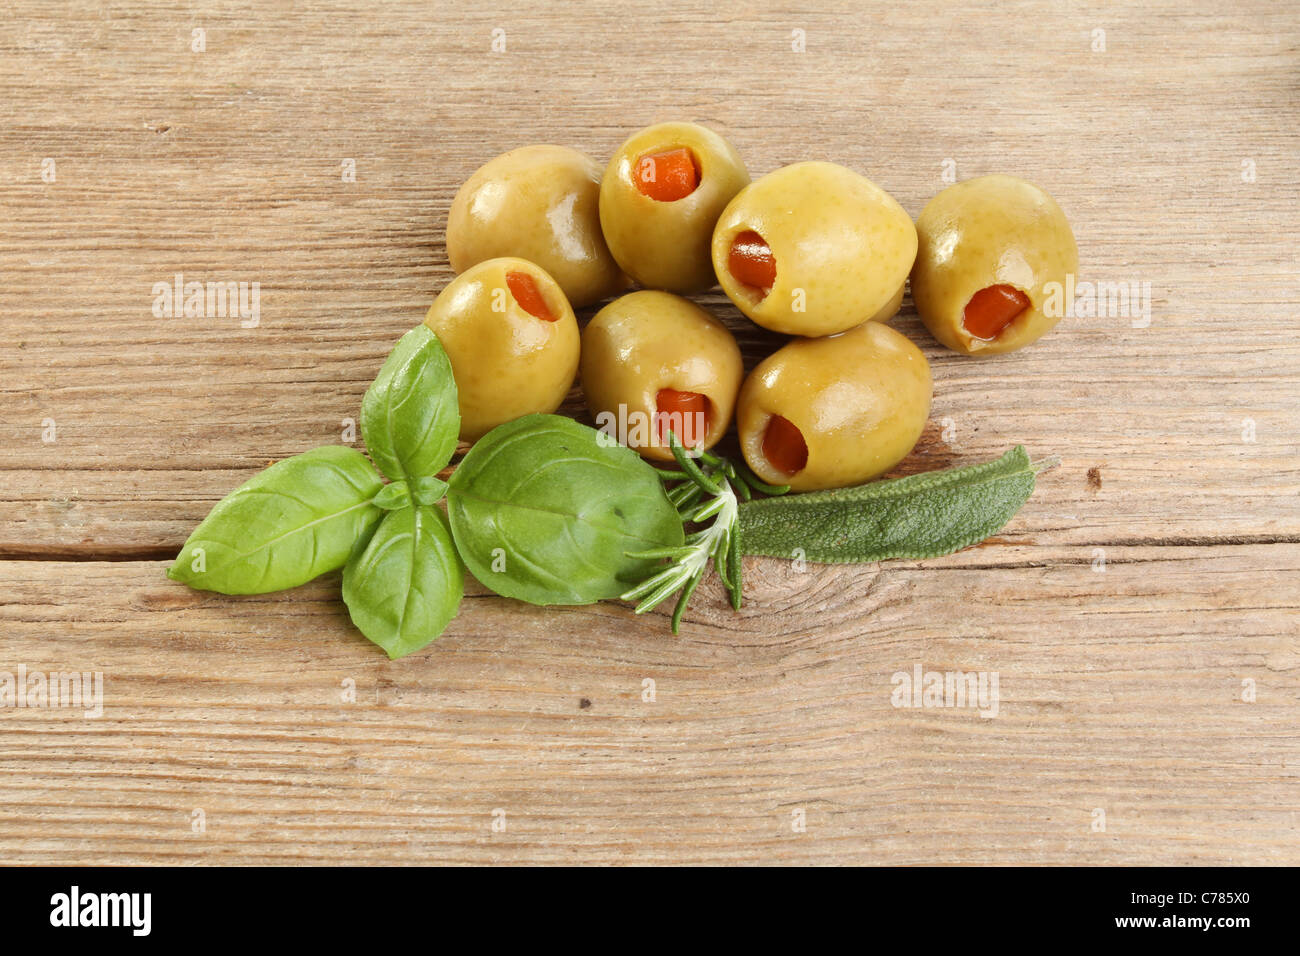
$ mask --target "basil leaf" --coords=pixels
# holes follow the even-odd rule
[[[1009,521],[1033,492],[1036,471],[1022,446],[1017,446],[996,461],[874,482],[850,488],[763,499],[742,504],[739,509],[741,537],[745,554],[804,559],[820,563],[857,563],[899,558],[923,559],[950,553],[986,539]]]
[[[449,359],[433,332],[423,325],[418,325],[399,340],[363,398],[360,423],[367,449],[378,467],[390,479],[396,480],[434,475],[447,464],[455,450],[460,424],[457,392]]]
[[[464,569],[451,538],[446,517],[436,507],[416,506],[388,512],[363,550],[358,550],[345,567],[341,590],[354,624],[367,638],[384,649],[392,660],[421,649],[438,637],[456,613],[463,594]]]
[[[495,593],[540,605],[581,604],[618,597],[633,583],[644,579],[656,562],[628,557],[627,553],[681,545],[684,539],[681,522],[654,470],[633,452],[588,427],[557,415],[529,415],[495,428],[474,445],[450,478],[447,501],[451,528],[462,558],[476,578]]]
[[[371,501],[382,488],[381,479],[360,451],[343,446],[326,446],[277,462],[245,483],[217,504],[189,538],[167,575],[194,588],[230,594],[263,593],[297,586],[321,574],[344,566],[357,540],[370,531],[382,512]]]
[[[386,511],[394,511],[407,507],[412,504],[410,490],[406,481],[398,480],[385,485],[373,499],[375,506]]]
[[[447,487],[447,483],[434,476],[427,476],[408,480],[398,479],[384,486],[374,499],[375,506],[387,511],[399,510],[413,504],[434,505],[444,497]]]
[[[410,483],[410,495],[417,503],[431,505],[435,504],[445,496],[448,484],[435,476],[426,476],[419,478],[412,479]]]

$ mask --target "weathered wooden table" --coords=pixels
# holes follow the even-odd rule
[[[329,3],[55,5],[16,0],[0,23],[0,441],[0,672],[102,672],[103,716],[66,709],[0,709],[0,862],[799,862],[1300,863],[1300,624],[1300,332],[1297,203],[1300,12],[1293,3],[992,4],[967,10],[898,4],[551,4],[536,13],[515,2],[386,4],[364,12]],[[1014,172],[1048,187],[1073,219],[1085,280],[1150,284],[1150,309],[1071,319],[1024,353],[973,362],[937,348],[907,305],[895,325],[924,347],[937,380],[932,424],[902,472],[989,459],[1016,443],[1063,461],[997,538],[951,558],[798,572],[784,561],[749,559],[746,608],[730,612],[717,586],[703,588],[680,635],[617,604],[546,611],[494,597],[472,582],[459,619],[429,650],[393,664],[350,628],[334,575],[294,592],[238,600],[185,590],[162,573],[210,505],[267,462],[337,440],[386,353],[450,277],[442,234],[454,189],[481,161],[518,144],[554,141],[605,158],[634,128],[671,117],[702,121],[732,138],[756,174],[808,157],[844,162],[880,182],[914,215],[949,177]],[[914,669],[998,672],[1000,710],[894,708],[892,675]],[[258,319],[155,316],[153,286],[187,280],[259,283]],[[716,294],[708,296],[754,358],[773,346]]]

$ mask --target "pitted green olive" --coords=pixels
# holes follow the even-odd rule
[[[1038,187],[1012,176],[992,175],[957,183],[943,190],[926,205],[918,219],[919,251],[911,276],[911,292],[920,317],[939,343],[966,355],[988,355],[1009,352],[1032,343],[1055,326],[1062,316],[1067,275],[1077,272],[1078,251],[1069,223],[1053,198]]]
[[[610,250],[620,267],[642,286],[682,293],[698,292],[716,284],[709,246],[715,223],[726,205],[751,179],[738,153],[727,140],[711,130],[695,124],[674,122],[654,125],[635,134],[622,144],[608,165],[600,189],[600,222]]]
[[[906,286],[905,282],[898,287],[895,293],[890,299],[878,312],[871,316],[868,321],[887,322],[900,311]]]
[[[629,282],[612,258],[601,231],[599,215],[600,167],[595,161],[572,149],[548,144],[518,148],[492,159],[470,176],[454,197],[448,218],[446,242],[451,267],[459,274],[477,263],[496,257],[519,257],[535,263],[552,275],[574,307],[580,308],[623,290]]]
[[[931,375],[925,356],[908,338],[880,322],[870,322],[832,337],[795,339],[761,363],[749,374],[738,397],[737,422],[742,452],[751,469],[767,483],[788,485],[797,492],[856,485],[889,471],[913,449],[928,418],[932,392]]]
[[[573,310],[556,281],[536,264],[517,258],[496,258],[474,265],[451,282],[434,301],[423,321],[438,337],[449,358],[458,390],[462,440],[475,441],[495,426],[527,414],[554,412],[565,398],[574,381],[579,361],[580,336]]]
[[[841,332],[877,317],[897,294],[914,262],[918,239],[912,221],[898,203],[880,187],[845,167],[823,162],[802,162],[776,170],[742,190],[721,214],[712,238],[712,262],[723,289],[736,306],[757,324],[777,332],[808,336],[822,336]]]
[[[615,434],[648,459],[673,460],[666,438],[670,428],[687,448],[712,448],[729,427],[743,373],[741,352],[729,330],[705,310],[673,294],[641,290],[624,296],[603,307],[582,332],[581,376],[587,402],[598,427]]]

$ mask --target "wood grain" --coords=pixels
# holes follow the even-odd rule
[[[1282,863],[1295,860],[1294,710],[1300,656],[1285,632],[1300,607],[1300,546],[1116,548],[1104,573],[1061,548],[996,548],[933,561],[799,574],[782,562],[749,560],[749,607],[735,617],[715,587],[703,595],[680,639],[671,637],[661,616],[637,620],[609,604],[557,611],[532,608],[472,589],[462,613],[432,652],[389,664],[347,627],[334,579],[282,594],[240,600],[190,592],[164,581],[162,564],[11,562],[1,566],[7,651],[36,671],[102,670],[105,713],[96,721],[63,711],[0,710],[5,807],[0,812],[0,860],[43,862],[829,862],[914,864],[936,862]],[[996,718],[982,719],[972,710],[894,708],[892,674],[924,669],[998,671],[1001,703]],[[1256,680],[1257,702],[1240,701],[1245,678]],[[191,831],[193,810],[204,811],[206,832]],[[344,681],[355,681],[356,703],[342,702]],[[794,810],[804,811],[807,832],[792,832]],[[1106,831],[1092,832],[1094,810],[1105,811]],[[506,831],[492,832],[495,810],[505,811]]]
[[[1300,525],[1300,186],[1300,14],[1288,3],[993,4],[954,9],[841,0],[813,5],[570,3],[392,3],[366,12],[323,0],[168,7],[131,0],[94,9],[15,0],[0,23],[0,440],[0,670],[101,669],[108,694],[104,718],[0,708],[0,862],[1299,862],[1296,804]],[[161,579],[161,568],[213,503],[268,461],[337,440],[384,356],[450,277],[442,234],[453,191],[487,157],[525,142],[559,142],[604,158],[636,127],[671,117],[704,121],[733,139],[756,175],[801,158],[841,161],[880,181],[914,216],[941,187],[947,159],[961,178],[1010,171],[1048,187],[1073,221],[1084,279],[1151,283],[1150,326],[1123,316],[1069,320],[1026,352],[974,362],[935,347],[907,304],[895,325],[925,348],[937,385],[931,426],[900,473],[990,458],[1016,443],[1063,461],[997,539],[945,560],[797,572],[781,561],[751,560],[746,611],[734,616],[706,591],[679,638],[615,605],[545,612],[472,591],[452,630],[430,651],[392,665],[351,631],[332,579],[289,594],[239,600],[190,593]],[[890,675],[913,666],[1000,672],[1001,714],[892,708]],[[154,318],[152,286],[175,276],[261,284],[261,320]],[[700,298],[737,332],[751,363],[775,346],[715,293]],[[357,681],[357,704],[339,702],[344,678]],[[207,833],[190,832],[192,809],[206,810]],[[505,30],[506,53],[489,52],[493,29]],[[791,810],[803,808],[808,832],[792,833]]]

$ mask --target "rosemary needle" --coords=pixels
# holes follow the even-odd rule
[[[674,594],[679,594],[672,617],[672,632],[678,634],[681,620],[711,561],[726,589],[732,606],[739,610],[742,598],[741,559],[739,528],[739,499],[751,500],[754,490],[780,494],[786,490],[763,484],[743,467],[708,452],[699,452],[699,464],[688,453],[671,431],[667,439],[680,471],[654,469],[668,488],[667,496],[682,517],[684,523],[701,524],[712,519],[711,524],[687,535],[685,545],[676,548],[630,553],[629,557],[670,561],[623,595],[622,599],[638,602],[634,611],[639,614],[652,610]]]

